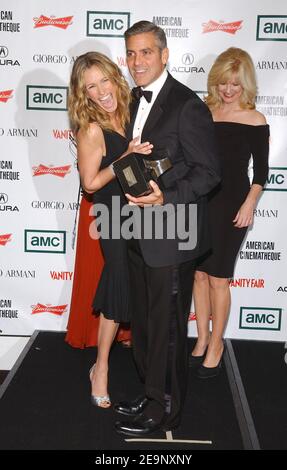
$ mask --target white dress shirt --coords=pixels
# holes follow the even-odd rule
[[[145,90],[152,91],[152,99],[149,104],[143,95],[140,100],[138,109],[134,125],[133,132],[133,138],[137,137],[139,136],[141,141],[141,136],[143,128],[147,119],[151,109],[156,99],[168,76],[166,69],[165,69],[159,78],[146,87],[141,87]]]

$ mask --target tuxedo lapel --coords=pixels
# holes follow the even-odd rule
[[[154,103],[150,112],[147,119],[142,132],[142,142],[148,140],[148,136],[150,132],[156,125],[162,114],[164,110],[164,104],[166,101],[171,88],[173,83],[173,79],[168,73],[168,76]]]
[[[134,99],[133,100],[130,106],[130,113],[131,119],[129,124],[127,128],[126,135],[127,140],[129,141],[133,139],[133,129],[139,105],[139,101]]]

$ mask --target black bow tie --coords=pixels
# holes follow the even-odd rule
[[[144,90],[139,86],[132,89],[132,92],[135,98],[138,100],[143,96],[145,97],[146,101],[150,103],[152,99],[152,91]]]

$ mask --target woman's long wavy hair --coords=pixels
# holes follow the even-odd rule
[[[76,133],[80,129],[87,130],[90,123],[95,122],[103,129],[108,130],[114,130],[111,122],[109,113],[92,101],[88,96],[84,81],[84,72],[95,65],[109,80],[116,85],[117,105],[116,114],[120,125],[124,130],[130,119],[129,108],[131,97],[129,86],[124,77],[119,67],[105,55],[98,52],[91,51],[79,56],[74,63],[71,75],[69,95],[69,115],[73,132]]]
[[[207,86],[208,90],[208,94],[205,100],[206,104],[212,109],[217,108],[221,105],[223,101],[218,92],[218,85],[225,83],[231,79],[233,74],[235,74],[239,84],[241,85],[243,90],[240,99],[240,105],[242,109],[255,109],[255,99],[257,90],[255,69],[250,55],[242,49],[231,47],[219,55],[215,61],[209,73]]]

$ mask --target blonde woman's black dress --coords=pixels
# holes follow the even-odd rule
[[[232,122],[214,122],[218,149],[221,163],[222,179],[220,184],[209,196],[209,213],[212,248],[211,254],[200,259],[197,269],[215,277],[224,278],[232,278],[237,256],[247,231],[248,227],[240,228],[234,227],[233,221],[240,207],[246,199],[250,189],[250,181],[248,175],[249,159],[253,158],[253,179],[252,184],[258,184],[264,186],[268,175],[269,129],[268,125],[255,126]]]

